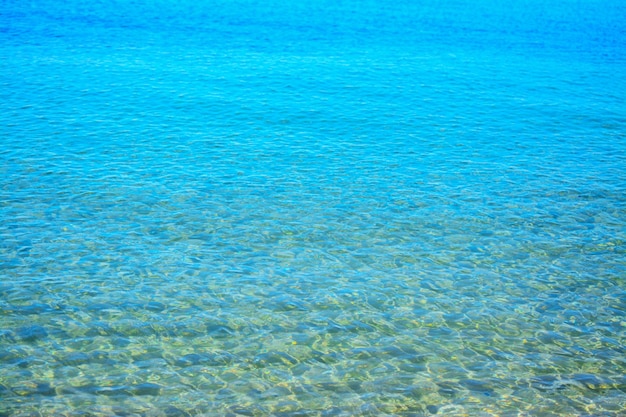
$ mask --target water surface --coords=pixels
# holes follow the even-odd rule
[[[193,416],[197,415],[426,416],[620,416],[626,408],[626,54],[626,8],[618,1],[495,2],[331,1],[100,1],[3,1],[0,17],[0,412],[1,416]]]

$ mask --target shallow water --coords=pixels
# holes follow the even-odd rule
[[[511,4],[446,0],[429,6],[406,1],[344,2],[159,1],[99,2],[37,0],[28,2],[3,1],[0,18],[0,416],[218,415],[349,416],[357,415],[620,416],[626,409],[626,28],[626,8],[618,2],[528,1]]]

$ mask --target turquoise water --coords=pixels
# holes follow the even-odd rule
[[[0,6],[0,416],[626,416],[626,7],[619,1],[406,1],[161,1],[4,0]]]

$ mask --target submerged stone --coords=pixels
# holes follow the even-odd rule
[[[47,337],[48,333],[46,329],[42,326],[38,325],[32,325],[17,329],[16,334],[24,341],[29,342],[33,342]]]
[[[162,386],[157,384],[151,383],[144,383],[130,387],[129,392],[133,395],[139,396],[148,395],[160,395],[163,388]]]

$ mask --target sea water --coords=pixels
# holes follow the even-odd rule
[[[619,0],[414,1],[410,0],[232,0],[5,0],[0,3],[0,416],[21,416],[624,416],[626,401],[626,3]]]

